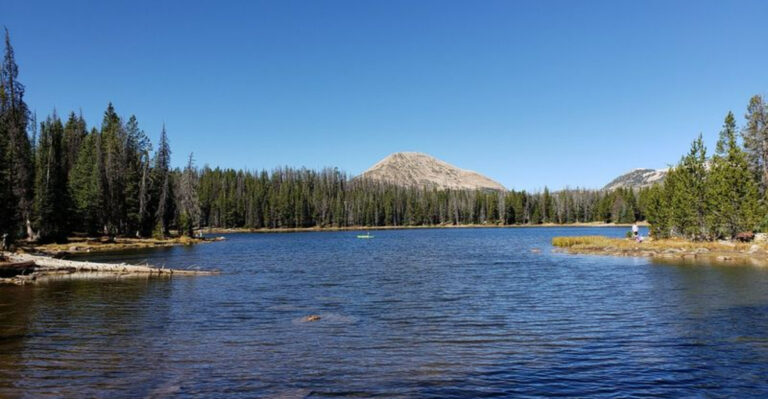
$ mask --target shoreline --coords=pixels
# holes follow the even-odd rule
[[[70,237],[66,243],[51,243],[45,244],[21,243],[18,247],[17,253],[38,254],[58,258],[64,258],[71,255],[78,255],[140,249],[163,248],[185,245],[192,245],[222,241],[226,239],[222,236],[193,238],[185,236],[179,236],[160,239],[155,238],[99,237]],[[551,223],[531,225],[468,224],[464,225],[430,225],[408,226],[375,226],[315,227],[297,228],[207,228],[197,230],[196,233],[209,235],[220,234],[234,234],[253,233],[258,234],[285,233],[332,232],[348,232],[398,230],[460,229],[496,229],[553,228],[582,228],[586,227],[601,228],[621,227],[629,228],[632,224],[590,222],[562,224]],[[647,226],[646,222],[639,222],[638,226]]]
[[[59,279],[80,279],[114,277],[137,277],[144,276],[148,277],[197,276],[217,275],[220,271],[212,270],[199,270],[160,268],[146,264],[142,265],[134,265],[123,263],[115,264],[57,259],[52,257],[18,253],[0,252],[0,270],[4,277],[0,277],[0,285],[24,285]]]
[[[53,243],[45,244],[23,243],[19,245],[18,252],[32,254],[41,254],[54,257],[61,258],[71,255],[79,255],[95,253],[103,253],[137,249],[162,248],[185,245],[192,245],[222,241],[227,238],[220,236],[212,237],[192,238],[184,236],[159,239],[153,238],[135,238],[117,237],[111,239],[107,237],[70,237],[66,243]],[[348,232],[398,230],[447,229],[469,229],[484,228],[493,229],[516,228],[556,228],[579,227],[594,227],[598,228],[621,227],[629,228],[632,224],[622,224],[591,222],[582,223],[560,224],[551,223],[534,225],[507,225],[485,224],[451,225],[390,226],[379,226],[375,227],[365,226],[330,227],[282,228],[207,228],[199,229],[195,232],[208,235],[223,234],[253,233],[257,234],[280,233],[335,232]],[[639,226],[647,226],[646,222],[640,222]]]
[[[109,252],[138,249],[155,248],[161,248],[185,245],[193,245],[220,241],[224,240],[224,237],[191,238],[184,236],[159,239],[151,238],[121,238],[119,237],[111,239],[104,237],[70,237],[67,243],[29,244],[19,246],[19,252],[31,254],[42,254],[55,257],[64,257],[70,255]]]
[[[712,264],[745,264],[759,266],[768,266],[768,243],[763,241],[751,242],[718,241],[710,242],[697,242],[680,239],[667,239],[657,240],[647,239],[641,243],[625,238],[611,238],[600,236],[578,236],[574,237],[556,237],[551,240],[556,251],[572,254],[630,257],[644,257],[665,262],[703,263]]]
[[[313,232],[365,231],[388,230],[409,230],[432,229],[461,229],[484,228],[494,229],[515,228],[541,228],[578,227],[598,227],[602,228],[613,227],[631,227],[632,223],[624,224],[607,223],[595,222],[585,222],[581,223],[557,224],[556,223],[536,224],[519,224],[511,225],[489,224],[440,225],[425,225],[411,226],[407,225],[399,226],[356,226],[334,227],[320,227],[316,226],[312,227],[292,228],[205,228],[198,230],[206,234],[260,233],[290,233]],[[641,221],[638,226],[647,226],[647,223]]]

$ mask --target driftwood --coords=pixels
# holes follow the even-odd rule
[[[207,271],[159,268],[148,265],[111,264],[90,262],[85,262],[59,259],[43,256],[38,256],[26,254],[14,254],[6,253],[0,255],[11,261],[0,265],[0,283],[23,284],[31,281],[35,281],[43,277],[66,274],[96,274],[100,276],[142,275],[151,276],[169,276],[182,275],[186,276],[201,275],[213,275],[219,273],[215,271]],[[5,269],[8,273],[2,273]]]
[[[0,263],[0,277],[12,277],[18,275],[28,274],[34,271],[36,266],[34,261],[23,261],[21,262]]]

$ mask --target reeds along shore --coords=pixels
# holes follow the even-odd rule
[[[551,244],[561,250],[569,253],[620,256],[634,256],[670,259],[693,260],[697,259],[710,262],[748,263],[757,265],[768,266],[768,242],[760,240],[753,242],[719,241],[703,242],[697,242],[681,239],[647,239],[642,242],[638,242],[633,239],[612,238],[601,236],[575,236],[571,237],[554,237]]]

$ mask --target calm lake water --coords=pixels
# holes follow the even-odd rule
[[[624,236],[625,228],[516,228],[377,231],[373,240],[355,239],[356,232],[227,235],[227,241],[196,246],[95,256],[90,259],[137,262],[146,260],[157,265],[222,269],[222,276],[53,282],[31,287],[0,288],[0,397],[104,397],[228,397],[232,398],[369,397],[446,398],[579,396],[583,397],[766,397],[768,393],[768,269],[743,266],[694,266],[655,264],[645,259],[554,254],[549,243],[552,236],[594,234]],[[320,321],[307,323],[300,320],[311,313],[322,316]]]

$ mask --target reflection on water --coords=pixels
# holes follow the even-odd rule
[[[222,269],[223,275],[203,278],[75,280],[0,289],[0,397],[426,397],[591,396],[595,397],[664,396],[764,397],[768,391],[768,269],[742,266],[725,267],[655,264],[645,259],[563,255],[548,250],[553,234],[624,234],[624,229],[529,229],[501,229],[380,231],[374,240],[356,240],[354,232],[230,235],[228,241],[214,244],[96,256],[92,259],[154,263],[174,267],[196,266]],[[319,321],[304,321],[307,315],[320,315]]]

